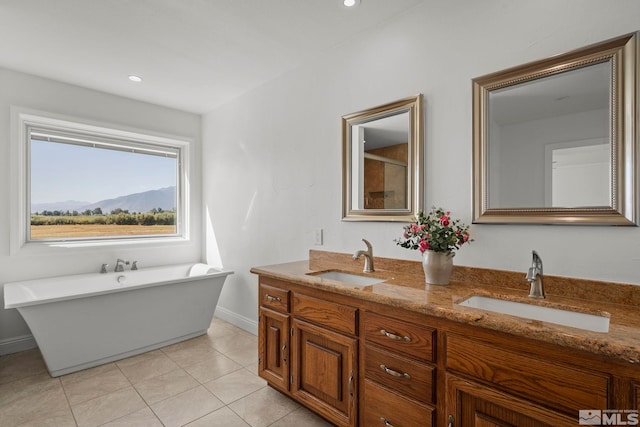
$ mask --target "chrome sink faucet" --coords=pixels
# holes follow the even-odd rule
[[[372,246],[367,240],[363,239],[362,240],[367,247],[367,251],[361,250],[354,253],[353,258],[354,260],[358,260],[361,255],[365,257],[364,267],[363,272],[374,272],[374,266]]]
[[[532,265],[529,269],[526,278],[530,283],[530,290],[529,297],[532,298],[542,299],[546,297],[544,292],[543,283],[543,264],[541,259],[537,252],[534,249],[532,252]]]
[[[124,265],[129,265],[130,263],[129,261],[118,258],[116,264],[114,271],[115,272],[123,272],[124,270]]]

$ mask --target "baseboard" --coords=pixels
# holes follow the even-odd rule
[[[0,356],[27,350],[38,347],[32,335],[28,334],[30,335],[25,335],[14,337],[8,339],[0,340]]]
[[[240,328],[257,336],[258,330],[258,322],[248,318],[240,315],[232,311],[218,305],[215,312],[215,316]]]

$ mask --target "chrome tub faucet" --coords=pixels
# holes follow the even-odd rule
[[[365,259],[363,272],[374,272],[374,266],[372,246],[367,240],[363,239],[362,240],[367,247],[367,251],[361,250],[354,253],[353,258],[354,260],[358,260],[363,255]]]
[[[130,263],[129,261],[118,258],[116,264],[114,271],[115,272],[123,272],[124,270],[124,265],[129,265]]]
[[[530,290],[529,297],[532,298],[541,299],[546,298],[544,291],[543,284],[543,265],[542,260],[537,252],[534,249],[532,252],[532,265],[529,269],[526,278],[530,283]]]

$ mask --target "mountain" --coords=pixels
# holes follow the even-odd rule
[[[117,208],[131,212],[147,212],[155,208],[160,208],[163,210],[173,210],[176,206],[176,187],[167,187],[161,189],[153,190],[121,196],[113,199],[107,199],[86,205],[77,210],[81,212],[88,209],[92,210],[99,207],[103,213],[108,213]]]
[[[125,195],[115,198],[102,200],[94,203],[74,201],[59,202],[32,204],[32,212],[41,212],[44,210],[74,211],[82,212],[88,209],[93,210],[100,207],[103,213],[107,214],[118,208],[132,212],[147,212],[155,208],[160,208],[168,211],[173,210],[176,206],[176,187],[167,187],[160,189]]]

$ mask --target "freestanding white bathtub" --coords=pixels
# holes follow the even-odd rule
[[[226,276],[234,272],[217,270],[205,264],[182,264],[115,273],[75,275],[9,283],[4,285],[5,308],[16,308],[27,323],[39,347],[51,376],[55,377],[127,357],[204,334],[210,325]]]

